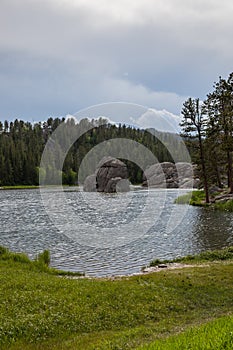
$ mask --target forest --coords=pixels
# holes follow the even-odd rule
[[[206,202],[209,202],[209,187],[214,186],[221,188],[225,186],[229,187],[229,192],[233,194],[233,172],[232,167],[233,135],[233,72],[227,79],[219,78],[218,82],[214,83],[213,91],[209,93],[203,102],[198,99],[189,98],[184,102],[181,114],[181,131],[180,135],[164,132],[159,132],[153,129],[144,130],[123,124],[111,124],[103,118],[89,120],[85,118],[78,122],[73,119],[55,118],[50,117],[47,121],[43,122],[32,123],[19,120],[0,122],[0,186],[31,185],[39,185],[39,173],[44,175],[45,182],[49,184],[49,174],[52,167],[59,169],[57,164],[48,164],[42,170],[41,165],[41,158],[46,144],[57,128],[63,123],[63,137],[69,142],[70,136],[80,129],[88,130],[71,145],[62,166],[62,183],[68,185],[77,185],[79,181],[78,175],[81,163],[90,150],[103,142],[117,138],[126,138],[142,144],[153,153],[159,162],[167,162],[188,161],[183,146],[185,142],[191,156],[192,163],[197,163],[200,171],[201,185],[205,188]],[[143,172],[138,165],[126,159],[122,159],[127,165],[129,172],[130,180],[134,185],[142,182]],[[136,147],[134,156],[137,160],[142,156]],[[90,164],[86,163],[86,175],[91,173]]]
[[[233,193],[233,175],[232,162],[233,140],[233,73],[230,73],[227,79],[220,77],[218,81],[214,83],[213,91],[209,93],[204,101],[200,101],[199,98],[194,99],[189,98],[185,101],[181,112],[182,118],[181,126],[182,130],[181,135],[184,139],[192,157],[192,161],[199,165],[201,179],[205,194],[205,199],[206,203],[210,202],[209,193],[211,187],[216,186],[216,190],[224,187],[228,187],[231,194]]]
[[[39,171],[45,179],[45,183],[49,184],[49,173],[54,166],[59,169],[58,165],[52,164],[53,160],[43,169],[40,168],[41,158],[45,145],[58,126],[63,123],[62,133],[64,137],[69,144],[70,136],[83,127],[89,131],[85,133],[74,142],[67,153],[62,169],[62,178],[63,184],[70,185],[78,184],[78,174],[81,162],[89,151],[97,145],[112,139],[119,138],[124,138],[132,140],[144,145],[148,149],[156,156],[159,162],[168,161],[174,161],[167,148],[176,149],[177,159],[182,160],[182,142],[177,139],[177,135],[166,133],[161,133],[154,130],[145,130],[137,129],[131,126],[110,124],[105,119],[101,118],[96,120],[82,119],[79,123],[75,123],[74,119],[49,118],[46,122],[32,123],[16,119],[12,122],[5,121],[4,123],[0,123],[0,186],[33,185],[39,185]],[[124,159],[127,165],[131,182],[135,184],[142,182],[143,171],[135,163]],[[87,163],[86,167],[87,174],[90,174],[88,167],[92,165]],[[136,159],[140,157],[139,151],[135,155]],[[110,155],[103,153],[103,156]],[[137,152],[136,148],[133,152]]]

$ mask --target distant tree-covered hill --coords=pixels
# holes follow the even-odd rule
[[[80,138],[73,143],[65,159],[62,170],[63,183],[71,185],[77,184],[80,165],[85,156],[97,145],[109,140],[117,138],[124,138],[133,140],[143,145],[155,155],[159,162],[169,161],[173,162],[175,157],[175,161],[183,161],[185,156],[183,149],[183,144],[176,134],[158,132],[153,129],[147,130],[137,129],[133,127],[122,124],[116,125],[103,120],[91,120],[85,119],[76,124],[72,118],[67,120],[56,118],[50,118],[45,122],[40,122],[34,124],[17,119],[12,122],[5,121],[4,123],[0,122],[0,186],[15,185],[39,185],[39,172],[42,153],[46,144],[50,137],[59,125],[64,122],[63,130],[69,139],[70,132],[75,132],[80,126],[85,125],[88,132],[84,133]],[[124,160],[128,167],[132,183],[142,183],[142,170],[133,162],[129,160]],[[92,171],[88,168],[91,164],[86,163],[86,175]],[[44,172],[44,177],[48,176],[48,168],[41,171]],[[140,153],[134,153],[136,158],[142,156]],[[102,156],[110,155],[102,152]],[[137,152],[136,146],[133,152]]]

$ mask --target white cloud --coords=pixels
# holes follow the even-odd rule
[[[153,128],[160,131],[165,131],[175,133],[179,133],[180,129],[179,124],[181,120],[180,116],[173,114],[165,110],[159,110],[148,108],[144,106],[132,103],[120,102],[110,102],[108,103],[98,104],[79,111],[74,115],[70,115],[66,116],[66,119],[74,119],[75,123],[85,118],[89,120],[89,121],[93,119],[97,120],[101,118],[105,119],[110,123],[118,125],[119,123],[133,126],[137,128],[139,127],[144,129]]]
[[[166,106],[166,109],[180,111],[183,103],[187,96],[180,96],[177,94],[171,92],[155,91],[151,90],[147,88],[141,84],[133,84],[127,80],[117,79],[111,78],[113,79],[106,78],[102,83],[99,88],[99,96],[102,96],[102,102],[114,101],[115,100],[120,101],[140,104],[148,107],[152,106],[158,109],[164,109]]]
[[[154,128],[157,130],[162,131],[166,131],[174,133],[179,133],[180,131],[179,122],[180,124],[181,119],[180,117],[165,110],[161,110],[149,109],[137,119],[132,119],[133,122],[138,125],[142,128]]]

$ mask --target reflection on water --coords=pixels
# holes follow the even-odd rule
[[[69,219],[69,225],[64,224],[62,210],[57,213],[60,231],[51,221],[43,207],[39,190],[22,190],[18,191],[0,191],[0,245],[8,246],[11,250],[26,252],[33,258],[38,252],[44,249],[50,249],[52,258],[52,266],[73,271],[84,271],[89,275],[99,275],[126,274],[138,272],[142,266],[147,264],[154,258],[166,259],[196,253],[208,249],[221,248],[233,244],[233,235],[232,231],[233,219],[232,213],[214,211],[202,208],[174,204],[174,200],[177,196],[177,190],[153,190],[150,195],[144,190],[136,190],[127,195],[97,197],[93,194],[89,194],[88,206],[83,200],[79,192],[72,190],[65,193],[66,200],[72,209]],[[86,223],[99,228],[93,233],[97,236],[90,237],[90,241],[102,238],[101,234],[106,226],[110,227],[111,238],[114,243],[114,237],[120,237],[123,245],[108,245],[104,248],[104,241],[100,241],[102,245],[91,244],[87,246],[81,238],[90,236]],[[135,232],[129,232],[125,231],[126,224],[132,222],[139,214],[143,214],[140,220],[145,227],[149,221],[153,223],[147,231],[142,234],[140,225],[134,228]],[[74,219],[76,214],[81,217],[83,223],[77,229],[77,223]],[[52,203],[59,193],[52,191],[50,195]],[[78,232],[79,236],[74,238],[72,231]],[[185,213],[182,221],[177,220]],[[147,210],[143,212],[147,201]]]

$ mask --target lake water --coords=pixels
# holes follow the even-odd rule
[[[209,249],[215,249],[233,245],[233,213],[221,212],[183,205],[174,205],[174,200],[180,193],[176,190],[144,190],[136,188],[129,193],[109,195],[91,193],[85,194],[75,189],[67,189],[63,192],[58,189],[48,190],[43,196],[44,203],[41,198],[40,190],[22,190],[0,191],[0,245],[6,246],[14,251],[25,252],[32,258],[45,249],[49,249],[51,253],[51,265],[60,269],[85,272],[87,275],[94,276],[119,275],[137,273],[154,258],[165,259],[197,253]]]

